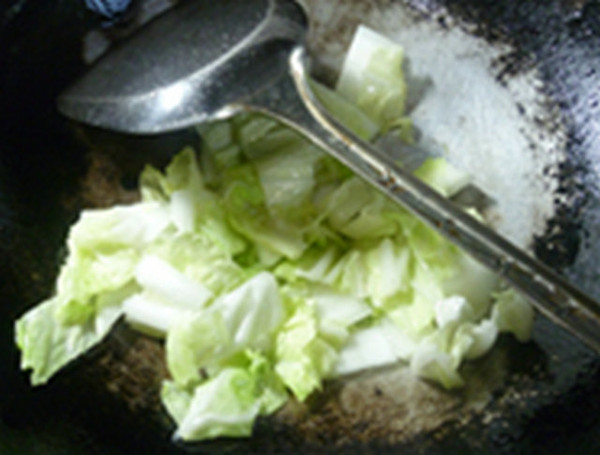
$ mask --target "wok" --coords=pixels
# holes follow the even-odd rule
[[[98,19],[84,9],[83,2],[7,0],[0,7],[0,341],[0,454],[48,454],[313,453],[404,453],[447,454],[592,453],[600,448],[600,360],[597,354],[542,317],[537,318],[532,342],[521,345],[506,336],[486,358],[464,365],[467,388],[451,394],[409,376],[401,367],[382,369],[329,383],[305,404],[291,403],[276,416],[258,421],[252,439],[181,446],[169,441],[172,426],[156,399],[159,382],[165,373],[160,345],[119,325],[106,342],[61,373],[44,388],[31,389],[26,374],[19,371],[12,324],[16,317],[52,292],[67,230],[82,208],[135,200],[135,176],[145,162],[163,164],[186,143],[200,145],[200,139],[191,131],[157,137],[127,137],[70,125],[54,110],[56,97],[108,43],[128,33],[151,7],[168,6],[169,1],[139,1],[130,22],[116,29],[103,29]],[[600,2],[573,0],[493,0],[376,0],[370,1],[306,0],[313,28],[310,43],[319,60],[314,70],[318,78],[331,81],[356,24],[361,21],[401,41],[406,48],[412,114],[424,145],[445,149],[449,159],[474,174],[477,183],[495,202],[487,214],[497,229],[595,297],[600,299],[600,264],[595,259],[600,248],[600,212],[598,180],[600,154]]]

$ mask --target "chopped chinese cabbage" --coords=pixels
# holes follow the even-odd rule
[[[188,440],[249,436],[256,417],[277,411],[290,397],[303,401],[323,387],[324,380],[402,361],[414,374],[450,388],[462,386],[461,363],[488,353],[500,333],[512,333],[519,341],[529,340],[534,316],[530,305],[510,291],[497,292],[497,278],[408,212],[392,202],[298,134],[270,118],[255,114],[244,114],[229,120],[197,127],[203,141],[200,155],[190,147],[177,154],[164,171],[147,166],[140,176],[141,201],[132,205],[84,211],[67,238],[68,255],[57,280],[56,294],[22,316],[16,323],[16,341],[22,352],[21,367],[32,370],[31,383],[44,384],[58,370],[102,340],[121,316],[130,326],[164,340],[169,379],[164,382],[160,395],[167,411],[177,425],[175,437]],[[403,111],[407,88],[403,79],[401,47],[373,31],[360,26],[345,62],[335,91],[313,83],[317,97],[344,126],[366,140],[395,129],[404,138],[410,137],[410,122]],[[415,174],[444,195],[452,195],[469,183],[469,177],[439,158],[425,161]]]

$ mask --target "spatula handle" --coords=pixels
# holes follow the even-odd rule
[[[564,327],[595,350],[600,352],[600,304],[576,288],[555,272],[480,222],[426,184],[399,166],[391,159],[347,130],[326,112],[312,94],[306,76],[304,51],[299,47],[292,55],[290,61],[291,74],[279,80],[266,91],[257,94],[251,101],[252,108],[274,115],[300,132],[349,167],[356,173],[399,204],[408,209],[448,239],[505,280],[530,299],[536,308],[556,323]]]

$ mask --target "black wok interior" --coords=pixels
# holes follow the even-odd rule
[[[13,331],[13,319],[51,293],[68,228],[86,202],[80,186],[90,164],[87,146],[55,109],[55,97],[85,68],[81,55],[81,39],[88,30],[99,26],[99,19],[84,9],[84,0],[3,0],[0,11],[0,454],[97,455],[186,453],[189,448],[172,445],[169,424],[160,412],[140,412],[94,384],[93,371],[79,361],[43,388],[31,389],[27,375],[19,371]],[[475,27],[475,32],[487,39],[511,41],[518,50],[504,62],[506,73],[537,65],[550,97],[556,102],[568,132],[569,161],[561,168],[562,191],[573,196],[557,209],[557,216],[549,222],[547,233],[534,241],[537,257],[566,274],[599,299],[598,268],[592,260],[576,263],[576,259],[589,243],[600,244],[600,236],[585,227],[584,218],[599,206],[598,188],[588,178],[593,158],[600,159],[600,148],[590,151],[600,136],[600,1],[572,0],[443,0],[439,1],[412,1],[427,15],[443,7]],[[489,405],[499,414],[491,423],[476,419],[466,425],[449,425],[396,446],[377,439],[333,448],[325,436],[319,444],[304,441],[292,428],[274,428],[260,421],[252,441],[212,444],[189,449],[203,453],[307,453],[546,454],[593,453],[600,450],[600,357],[542,318],[538,318],[533,342],[520,347],[503,338],[500,348],[517,354],[509,360],[510,379],[507,386],[526,391],[519,398]],[[135,148],[176,150],[186,136],[160,138],[122,138]],[[135,336],[121,328],[120,342],[135,342]],[[124,185],[131,185],[132,175],[125,174]]]

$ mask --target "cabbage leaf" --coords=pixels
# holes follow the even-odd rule
[[[277,411],[291,396],[302,402],[321,389],[326,379],[400,362],[417,375],[453,389],[464,384],[460,369],[464,361],[484,356],[503,332],[525,342],[530,338],[534,315],[530,304],[510,291],[499,291],[497,278],[445,239],[289,128],[263,115],[248,113],[197,128],[203,142],[200,154],[190,147],[177,154],[163,171],[147,165],[139,177],[141,200],[128,206],[85,210],[69,232],[66,259],[59,272],[55,294],[23,315],[15,324],[22,369],[32,369],[31,383],[44,384],[63,367],[104,339],[120,317],[135,329],[164,341],[169,378],[162,384],[161,399],[177,427],[175,438],[190,440],[249,436],[256,418]],[[313,82],[314,93],[343,125],[367,141],[393,130],[409,141],[412,126],[405,114],[406,86],[402,70],[403,48],[361,25],[350,48],[334,91]],[[470,177],[439,158],[426,160],[415,174],[447,197],[469,184]]]

